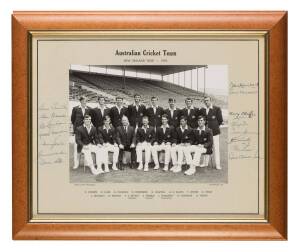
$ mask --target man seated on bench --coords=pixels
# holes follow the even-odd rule
[[[176,136],[175,130],[173,126],[169,126],[168,121],[168,115],[164,114],[163,116],[162,114],[162,126],[161,126],[156,129],[156,139],[153,146],[152,147],[152,155],[155,165],[154,170],[159,169],[159,163],[158,152],[163,151],[165,152],[165,156],[164,165],[163,171],[168,171],[169,167],[170,159],[171,147],[175,140]]]
[[[103,162],[105,167],[104,172],[109,172],[109,168],[108,164],[109,160],[109,152],[113,152],[113,159],[112,170],[118,170],[117,165],[119,153],[119,148],[117,142],[116,132],[115,128],[111,125],[111,121],[110,116],[106,115],[104,121],[104,125],[99,127],[98,130],[99,141],[102,146],[103,152],[104,156],[103,157]]]
[[[135,168],[136,158],[136,139],[135,128],[129,125],[129,121],[127,116],[123,116],[122,119],[122,126],[117,127],[117,142],[119,146],[119,166],[120,170],[123,170],[123,156],[125,151],[129,151],[131,154],[131,163],[130,168]]]
[[[200,161],[202,155],[205,154],[203,157],[203,162],[200,166],[200,167],[204,167],[208,166],[208,162],[209,160],[207,157],[212,154],[213,140],[213,135],[212,130],[207,127],[206,124],[206,120],[205,116],[199,116],[198,119],[198,128],[194,129],[194,142],[192,146],[188,149],[185,150],[185,156],[189,156],[189,160],[191,158],[191,154],[194,153],[194,157],[192,163],[192,164],[189,169],[185,171],[186,176],[187,175],[193,175],[196,171],[196,166],[199,166]]]
[[[99,145],[99,141],[96,128],[91,124],[91,116],[86,114],[84,117],[84,124],[76,129],[76,135],[75,137],[77,145],[77,152],[79,153],[83,153],[87,165],[91,170],[92,174],[97,175],[103,172],[101,168],[102,163],[101,162],[101,158],[103,154],[101,150],[97,145]],[[93,163],[92,154],[93,153],[97,154],[96,155],[97,170],[95,167]]]
[[[137,169],[140,170],[144,169],[144,171],[148,171],[149,169],[148,165],[149,165],[151,154],[151,149],[153,144],[155,140],[155,131],[154,127],[149,126],[149,121],[148,116],[144,116],[142,119],[142,127],[138,128],[137,131],[136,135],[137,145],[136,149],[137,157],[137,161],[139,165]],[[144,150],[145,152],[145,163],[143,167],[143,165],[142,154]]]

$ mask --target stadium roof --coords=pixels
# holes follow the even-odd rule
[[[107,66],[107,67],[115,69],[122,69],[125,67],[126,70],[133,71],[156,74],[163,75],[167,75],[184,71],[191,70],[198,68],[202,68],[208,65],[131,65],[121,66],[116,65],[114,66]]]

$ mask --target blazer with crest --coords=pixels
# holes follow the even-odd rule
[[[170,126],[166,128],[165,132],[164,132],[162,127],[158,127],[156,131],[156,141],[158,144],[167,143],[173,144],[175,142],[176,136],[175,128],[172,126]]]
[[[208,113],[207,115],[205,107],[200,109],[200,114],[206,117],[207,123],[208,129],[209,127],[212,131],[214,136],[220,134],[220,127],[219,127],[223,122],[222,112],[220,108],[221,107],[213,106],[211,110],[210,108]]]
[[[191,110],[190,108],[190,113],[188,113],[188,109],[186,108],[182,109],[182,115],[186,117],[187,118],[187,122],[188,126],[192,128],[196,128],[198,126],[197,119],[199,115],[199,109],[194,107]]]
[[[111,126],[109,129],[107,129],[103,126],[98,128],[98,134],[99,142],[101,145],[105,143],[108,143],[113,144],[117,143],[116,131],[114,127]]]
[[[142,120],[143,116],[147,115],[147,113],[145,105],[140,104],[137,111],[135,104],[133,104],[128,106],[128,117],[130,125],[134,127],[135,128],[136,126],[141,127],[142,125]]]
[[[101,111],[98,107],[91,109],[91,114],[93,126],[94,126],[98,129],[101,125],[102,127],[104,123],[105,116],[109,115],[110,117],[110,110],[109,108],[105,108],[104,111],[103,115]]]
[[[84,145],[94,144],[95,145],[99,144],[99,141],[96,128],[93,126],[92,125],[89,134],[88,131],[83,125],[77,128],[75,138],[77,146],[77,152],[79,153],[81,152]]]
[[[173,142],[177,144],[186,143],[190,143],[192,145],[194,141],[194,133],[192,128],[190,127],[186,127],[188,128],[183,131],[183,133],[180,127],[179,126],[176,130],[176,141]]]
[[[181,110],[177,108],[175,109],[173,113],[173,117],[171,116],[171,112],[170,107],[163,112],[167,115],[168,119],[168,123],[169,125],[174,127],[175,128],[179,127],[179,124],[180,118],[182,114]]]
[[[147,142],[153,144],[155,141],[156,137],[155,131],[153,127],[149,126],[146,130],[142,127],[138,128],[136,134],[136,139],[137,143],[141,143],[146,141]]]
[[[110,109],[110,113],[112,125],[116,128],[122,125],[122,119],[123,115],[128,116],[128,112],[126,107],[122,107],[120,111],[120,114],[118,108],[115,106]]]
[[[148,107],[147,110],[147,115],[149,118],[149,125],[153,127],[157,127],[161,126],[162,122],[161,123],[161,118],[164,113],[164,111],[162,107],[158,106],[157,105],[156,112],[154,115],[154,111],[153,107]]]
[[[194,129],[194,143],[192,144],[196,145],[200,144],[204,146],[204,149],[205,147],[207,151],[206,154],[212,154],[213,140],[213,135],[212,130],[207,127],[205,127],[205,130],[201,130],[201,133],[198,129]]]
[[[83,125],[84,121],[84,116],[88,114],[89,115],[91,115],[91,110],[93,109],[87,106],[83,115],[82,111],[81,106],[76,106],[72,108],[71,121],[73,125],[73,129],[74,133],[76,133],[76,129],[80,126]]]

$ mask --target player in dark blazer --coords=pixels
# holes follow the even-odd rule
[[[86,105],[86,97],[84,96],[80,96],[79,101],[80,101],[80,105],[73,107],[71,117],[71,121],[73,125],[73,130],[74,134],[76,133],[76,129],[80,126],[82,126],[84,121],[84,116],[87,115],[91,115],[91,111],[92,109]]]
[[[194,157],[191,164],[189,169],[185,171],[186,176],[187,175],[193,175],[196,171],[196,167],[199,166],[200,161],[202,155],[204,155],[203,158],[203,163],[199,167],[203,167],[208,166],[209,156],[212,152],[213,142],[213,137],[212,130],[207,127],[206,124],[206,118],[203,116],[199,116],[198,119],[198,128],[194,129],[194,140],[193,145],[185,150],[185,155],[187,159],[191,159],[192,157],[192,153],[194,153]]]
[[[168,122],[168,117],[165,113],[162,117],[162,125],[156,129],[156,140],[153,146],[152,147],[152,155],[155,165],[154,169],[159,169],[159,163],[158,152],[163,151],[165,152],[164,168],[163,169],[164,171],[168,171],[169,167],[171,151],[171,147],[174,142],[176,138],[176,133],[174,127],[169,125]]]
[[[110,110],[110,115],[112,123],[112,125],[116,128],[122,125],[122,117],[125,116],[123,115],[128,116],[128,112],[126,107],[123,106],[123,98],[121,97],[116,97],[116,106],[112,107]]]
[[[220,125],[224,124],[223,123],[223,120],[222,111],[220,107],[214,106],[212,102],[211,97],[207,96],[204,98],[204,102],[206,107],[205,108],[201,108],[200,113],[202,115],[206,117],[207,125],[212,131],[213,135],[213,139],[214,145],[213,145],[216,168],[217,169],[222,169],[220,163],[220,153],[219,140],[219,136],[221,132],[220,129]]]
[[[173,126],[175,128],[179,127],[179,121],[182,114],[181,110],[175,106],[176,100],[173,98],[169,98],[168,104],[169,102],[169,108],[168,108],[163,112],[167,115],[168,121],[169,126]]]
[[[116,130],[111,124],[110,118],[109,116],[105,116],[104,125],[99,127],[98,130],[98,134],[100,145],[102,145],[103,151],[104,152],[103,161],[103,162],[105,166],[104,172],[109,172],[108,161],[109,163],[108,156],[109,152],[112,152],[113,154],[112,170],[118,170],[117,166],[119,153],[119,148],[117,142],[117,134]]]
[[[147,116],[144,116],[142,120],[143,126],[137,129],[136,136],[137,147],[136,145],[137,163],[138,161],[139,165],[137,169],[140,170],[144,169],[144,171],[148,171],[149,169],[148,165],[149,165],[150,160],[151,156],[151,148],[155,140],[155,131],[153,127],[149,126],[149,120]],[[145,152],[145,162],[143,167],[142,154],[144,150]]]
[[[194,141],[194,134],[193,129],[189,126],[187,124],[187,119],[185,116],[181,116],[180,121],[180,125],[181,126],[176,129],[176,139],[174,139],[174,141],[173,146],[171,150],[171,154],[173,165],[172,169],[170,170],[176,173],[176,172],[180,172],[182,169],[182,165],[185,152],[185,149],[190,148]],[[190,156],[186,156],[186,160],[189,165],[192,163],[192,160],[187,158]]]
[[[96,145],[99,145],[99,141],[96,128],[91,124],[91,116],[89,115],[85,115],[84,120],[84,124],[76,129],[76,134],[77,152],[80,153],[84,153],[84,156],[87,164],[90,168],[92,173],[96,175],[102,172],[101,165],[102,165],[101,160],[102,153],[100,148]],[[96,155],[96,160],[98,169],[97,170],[94,166],[93,161],[91,154],[93,151]]]
[[[149,125],[155,128],[156,131],[156,128],[161,126],[161,118],[164,113],[164,109],[161,107],[157,105],[158,99],[157,97],[152,97],[151,100],[151,106],[147,108],[147,115],[149,119]]]
[[[99,103],[97,107],[93,108],[91,112],[92,120],[93,125],[98,129],[101,125],[102,127],[104,123],[104,120],[105,116],[110,115],[110,110],[105,104],[105,97],[101,96],[99,97],[98,98],[98,103]]]
[[[181,114],[187,118],[187,122],[188,126],[192,128],[196,128],[197,126],[197,118],[199,115],[199,109],[193,106],[193,100],[190,98],[186,98],[185,103],[186,103],[186,107],[181,110]]]
[[[133,168],[135,167],[136,159],[136,139],[135,128],[129,125],[129,121],[127,117],[123,115],[122,120],[122,126],[117,127],[117,142],[119,146],[119,163],[121,171],[123,168],[122,159],[123,161],[123,155],[125,151],[129,151],[131,154],[131,163],[130,167]]]
[[[139,94],[135,94],[134,96],[134,100],[135,100],[134,104],[128,106],[128,116],[129,122],[131,126],[137,129],[137,128],[142,126],[142,119],[146,114],[147,113],[145,105],[141,104],[141,97]]]
[[[72,109],[71,120],[73,127],[73,134],[75,135],[78,127],[83,125],[84,121],[84,116],[86,115],[90,115],[92,109],[86,105],[86,97],[84,96],[80,96],[79,101],[80,101],[80,105],[76,106]],[[74,155],[73,153],[74,159],[74,164],[73,168],[76,169],[79,165],[80,153],[77,152],[76,142],[75,140],[74,149]]]

